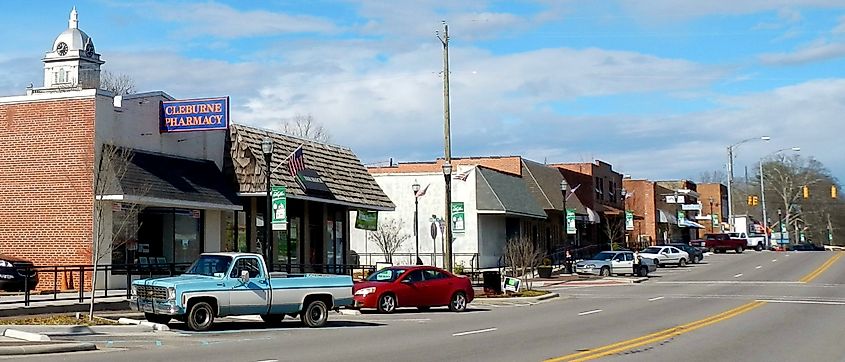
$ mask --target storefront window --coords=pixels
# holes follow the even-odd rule
[[[135,249],[133,260],[140,263],[143,259],[149,262],[155,260],[155,263],[190,263],[198,257],[203,248],[202,228],[203,222],[203,212],[199,210],[159,208],[145,208],[139,215],[138,243]]]
[[[230,212],[224,212],[224,225],[223,244],[221,247],[221,251],[235,251],[246,252],[246,216],[244,212],[234,211]]]
[[[111,264],[124,264],[131,263],[134,259],[134,255],[137,250],[138,244],[137,236],[139,223],[137,206],[125,205],[117,203],[112,206],[112,229],[113,237],[112,260]]]
[[[202,213],[198,210],[194,211],[190,210],[176,210],[174,213],[174,238],[172,241],[173,259],[169,259],[176,263],[188,263],[192,262],[198,257],[201,252],[201,240],[200,242]],[[165,239],[165,249],[168,243]]]

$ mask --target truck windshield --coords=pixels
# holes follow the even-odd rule
[[[186,274],[193,274],[209,276],[215,276],[215,274],[222,277],[226,273],[232,261],[231,256],[217,255],[202,255],[199,259],[195,261],[185,273]]]

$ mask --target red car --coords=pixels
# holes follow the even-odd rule
[[[424,310],[434,307],[448,306],[451,311],[456,312],[464,311],[469,303],[474,299],[474,292],[469,278],[456,276],[444,270],[429,266],[395,266],[380,270],[372,274],[364,281],[353,284],[354,304],[356,308],[374,308],[383,313],[391,313],[401,307],[414,307]]]

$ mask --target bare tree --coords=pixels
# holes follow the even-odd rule
[[[105,70],[101,72],[100,79],[100,89],[110,91],[115,96],[131,94],[136,93],[136,87],[134,79],[125,74],[114,74]]]
[[[302,115],[298,114],[290,119],[286,120],[282,123],[282,132],[294,136],[325,143],[330,142],[331,138],[326,128],[315,120],[312,115]]]
[[[368,237],[370,241],[373,241],[377,246],[386,256],[387,262],[392,263],[393,256],[405,241],[410,238],[409,234],[403,232],[404,223],[400,220],[394,219],[386,219],[379,223],[377,230],[370,232]]]
[[[626,232],[625,225],[625,221],[624,217],[610,217],[605,219],[604,226],[602,230],[608,238],[610,245],[611,250],[615,250],[619,249],[622,244]]]
[[[113,206],[112,202],[101,198],[105,195],[111,194],[119,190],[125,194],[129,192],[135,195],[141,196],[149,191],[149,185],[142,186],[137,190],[124,190],[120,182],[125,178],[133,153],[131,149],[109,145],[104,145],[97,161],[94,171],[94,238],[91,250],[93,269],[92,284],[89,311],[89,319],[93,319],[97,281],[97,269],[104,258],[112,254],[113,250],[131,240],[137,233],[139,227],[138,216],[142,207],[138,204],[114,204],[119,207]]]
[[[702,172],[698,178],[698,183],[720,183],[725,184],[727,181],[727,173],[723,170],[714,170],[712,171]]]
[[[517,278],[521,278],[532,272],[542,262],[543,254],[539,247],[530,239],[526,237],[516,237],[507,241],[505,246],[503,258],[506,265],[510,267],[510,275]],[[529,290],[531,287],[530,282],[526,283]]]
[[[805,158],[797,155],[790,157],[781,155],[771,159],[763,164],[763,171],[765,175],[766,188],[780,204],[780,208],[784,214],[784,221],[787,225],[791,224],[790,243],[799,241],[799,224],[801,220],[806,224],[807,219],[801,217],[804,209],[801,204],[803,197],[803,190],[805,186],[812,188],[830,178],[828,171],[821,163],[812,158]]]

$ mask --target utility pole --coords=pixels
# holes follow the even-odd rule
[[[834,245],[832,244],[833,238],[833,230],[831,221],[829,212],[827,215],[827,219],[828,237],[828,245]]]
[[[450,129],[450,111],[449,88],[449,56],[448,49],[449,41],[448,26],[445,20],[442,21],[443,27],[443,36],[437,35],[443,46],[443,84],[444,106],[444,153],[445,161],[444,166],[445,188],[445,215],[446,220],[444,234],[443,233],[444,245],[443,251],[444,255],[444,267],[447,271],[452,272],[452,235],[451,190],[451,152]]]

